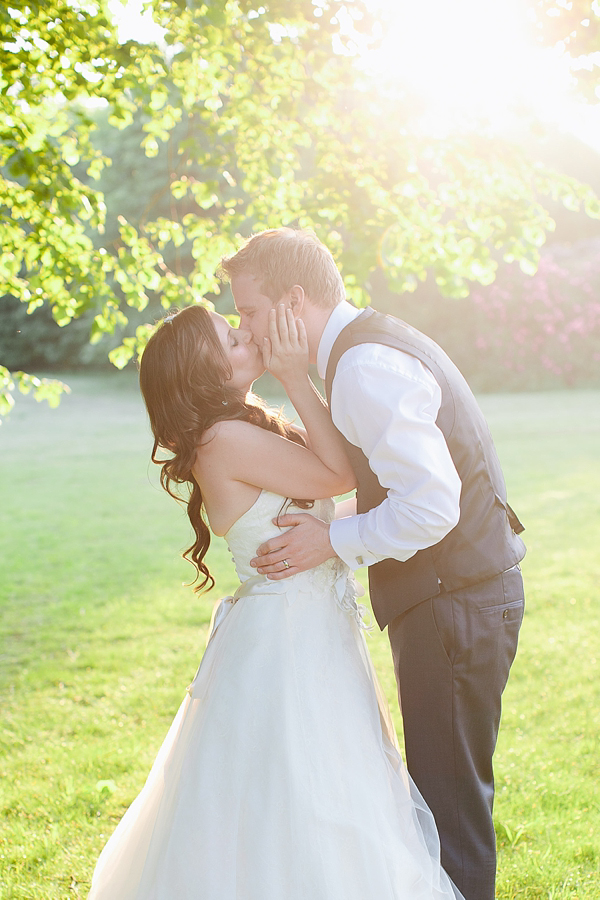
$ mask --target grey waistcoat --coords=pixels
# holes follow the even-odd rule
[[[505,484],[499,461],[487,423],[465,379],[443,350],[431,339],[398,319],[368,309],[342,330],[333,346],[328,363],[325,384],[329,405],[337,365],[345,350],[362,343],[378,343],[399,349],[419,359],[432,373],[441,388],[442,400],[436,423],[442,432],[462,484],[459,523],[442,541],[417,553],[404,563],[388,558],[369,567],[369,581],[372,605],[379,626],[383,629],[392,619],[419,602],[438,594],[441,586],[448,592],[479,583],[516,565],[525,556],[525,546],[518,536],[523,527],[507,502]],[[387,489],[380,484],[361,449],[345,440],[347,451],[357,477],[357,512],[362,513],[380,504],[387,496]]]

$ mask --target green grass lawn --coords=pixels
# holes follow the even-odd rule
[[[193,569],[178,556],[190,541],[186,514],[158,488],[155,467],[149,463],[150,435],[134,379],[127,374],[67,377],[74,391],[56,411],[23,397],[0,429],[0,692],[2,707],[1,753],[0,900],[86,897],[95,858],[125,809],[138,792],[201,656],[213,600],[233,589],[236,579],[223,542],[215,542],[210,554],[218,588],[199,599],[185,583]],[[600,452],[600,391],[482,396],[507,477],[510,500],[525,523],[529,551],[524,564],[528,602],[519,651],[505,695],[503,723],[496,759],[499,862],[498,899],[527,898],[598,900],[600,896],[599,718]],[[400,728],[386,636],[374,632],[368,643]]]

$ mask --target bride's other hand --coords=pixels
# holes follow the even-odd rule
[[[263,343],[263,360],[266,367],[283,385],[287,392],[295,386],[306,381],[308,374],[309,357],[308,352],[308,344],[304,322],[300,319],[295,319],[292,310],[282,303],[269,312],[268,334]]]

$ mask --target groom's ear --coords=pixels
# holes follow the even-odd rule
[[[304,290],[301,285],[293,285],[288,292],[288,297],[289,305],[293,312],[296,318],[301,317],[304,308],[306,297]]]

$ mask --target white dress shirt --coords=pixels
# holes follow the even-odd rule
[[[343,354],[338,364],[332,388],[331,413],[335,425],[352,444],[361,448],[382,486],[388,490],[388,497],[380,505],[365,513],[335,520],[330,524],[330,541],[337,555],[353,569],[388,558],[405,561],[419,550],[438,543],[458,522],[461,484],[443,435],[435,423],[441,403],[441,390],[431,371],[412,355],[381,344],[365,343],[352,348]],[[344,301],[335,307],[320,340],[317,356],[318,375],[324,379],[331,350],[338,335],[361,311]]]

